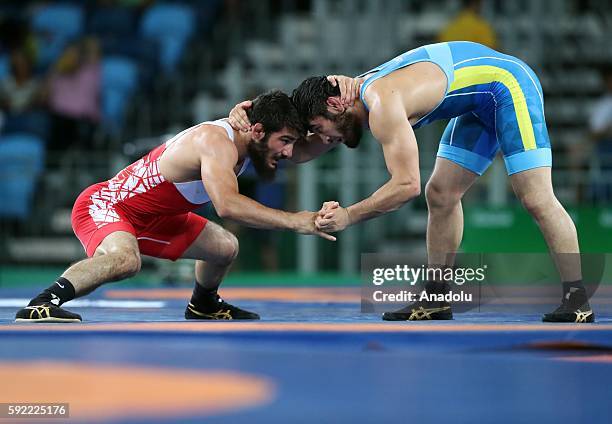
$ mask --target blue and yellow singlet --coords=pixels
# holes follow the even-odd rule
[[[480,175],[485,171],[501,147],[508,173],[511,174],[538,167],[551,166],[552,159],[548,134],[545,122],[542,89],[537,77],[529,66],[515,57],[503,54],[477,43],[459,41],[428,45],[406,52],[363,74],[368,77],[361,86],[361,99],[366,107],[364,93],[370,84],[394,71],[419,62],[433,62],[445,72],[448,81],[445,96],[437,106],[412,126],[416,128],[439,119],[451,119],[440,141],[438,156],[448,159]]]

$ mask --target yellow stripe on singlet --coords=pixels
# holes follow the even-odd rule
[[[514,76],[508,71],[499,67],[487,65],[479,65],[466,67],[455,70],[454,75],[454,80],[450,87],[450,92],[474,85],[495,82],[500,82],[508,89],[511,95],[515,111],[522,142],[525,150],[537,149],[533,127],[525,97],[520,85]]]

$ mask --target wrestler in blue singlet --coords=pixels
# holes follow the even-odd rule
[[[363,93],[372,82],[396,70],[418,62],[432,62],[439,66],[447,76],[448,83],[444,98],[434,109],[412,126],[416,128],[439,119],[451,119],[441,139],[438,155],[480,175],[484,172],[491,163],[498,149],[502,150],[508,173],[511,174],[538,167],[550,167],[552,163],[550,143],[545,122],[542,89],[538,79],[532,69],[518,58],[503,54],[477,43],[460,41],[427,45],[407,52],[363,74],[368,77],[361,86],[361,99],[367,108]]]

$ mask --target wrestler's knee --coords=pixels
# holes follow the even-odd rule
[[[432,179],[426,184],[425,191],[425,195],[427,203],[429,209],[441,209],[452,208],[461,201],[462,195],[463,193],[455,191],[451,188],[441,183],[434,179]]]
[[[219,241],[218,259],[220,263],[228,264],[234,261],[238,255],[239,251],[239,243],[237,237],[229,231],[224,230],[221,235]]]
[[[534,191],[524,192],[517,196],[526,210],[534,219],[539,220],[545,216],[546,214],[551,212],[560,206],[554,195],[546,190],[532,190]]]
[[[114,254],[118,257],[117,263],[118,269],[124,278],[128,278],[133,276],[140,272],[142,263],[140,254],[137,250],[129,249],[125,249]]]
[[[141,257],[136,238],[131,234],[124,232],[114,232],[107,236],[96,250],[94,258],[102,255],[111,260],[111,265],[115,279],[119,279],[128,278],[138,273],[141,268]]]

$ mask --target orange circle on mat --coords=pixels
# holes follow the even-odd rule
[[[5,402],[69,403],[70,418],[86,420],[102,420],[132,417],[170,417],[217,414],[260,405],[271,401],[274,396],[274,385],[266,378],[227,371],[189,371],[181,369],[107,365],[103,364],[81,363],[74,364],[54,361],[37,361],[33,362],[0,362],[0,399]]]

